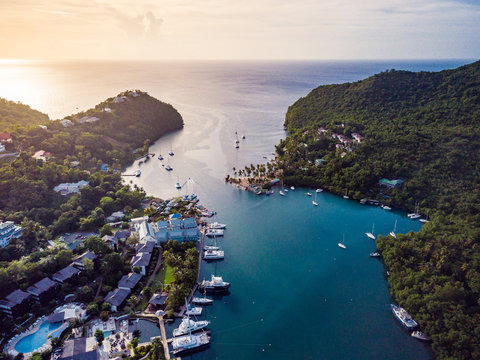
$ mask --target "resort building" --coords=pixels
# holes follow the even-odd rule
[[[33,299],[38,303],[43,304],[47,302],[56,297],[56,291],[59,287],[58,283],[46,277],[38,282],[31,286],[26,289],[27,292],[32,295]]]
[[[27,313],[29,309],[31,300],[31,295],[18,289],[8,295],[5,299],[0,300],[0,311],[4,313],[8,316],[14,318],[20,315]]]
[[[136,224],[135,223],[135,228],[138,234],[139,240],[142,244],[142,242],[146,242],[150,240],[152,241],[156,241],[155,234],[154,230],[152,226],[148,221],[148,217],[147,219]]]
[[[71,265],[70,265],[52,275],[52,279],[57,282],[61,284],[67,282],[73,285],[77,280],[81,272],[79,269]]]
[[[118,284],[118,288],[127,290],[132,291],[141,279],[143,275],[133,272],[126,275],[124,275],[120,280]]]
[[[88,251],[76,257],[72,263],[73,266],[80,270],[84,271],[85,269],[85,265],[84,260],[86,259],[94,262],[95,266],[99,258],[95,254],[89,251]]]
[[[118,310],[121,305],[126,299],[130,293],[130,290],[126,289],[116,288],[108,293],[104,300],[105,303],[109,303],[111,306],[111,310],[114,312],[118,311]]]
[[[1,248],[5,247],[9,245],[11,240],[15,238],[20,238],[22,234],[22,229],[20,226],[16,226],[13,221],[8,221],[4,222],[0,222],[0,246]]]
[[[80,189],[89,185],[88,181],[82,180],[76,183],[62,183],[54,187],[54,192],[58,192],[62,195],[68,195],[81,192],[80,191]]]
[[[156,241],[152,240],[148,240],[148,241],[144,243],[140,243],[136,246],[136,250],[137,254],[140,253],[152,253],[156,244]]]
[[[146,275],[146,270],[150,263],[151,259],[151,253],[139,253],[133,257],[131,263],[132,268],[136,267],[140,268],[140,272],[142,275]]]

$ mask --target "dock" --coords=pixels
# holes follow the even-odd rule
[[[158,319],[160,327],[162,344],[164,349],[165,358],[168,360],[170,360],[170,354],[166,334],[163,317],[158,317]]]

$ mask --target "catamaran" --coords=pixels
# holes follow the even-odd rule
[[[207,261],[212,260],[223,260],[224,258],[224,251],[222,250],[205,250],[204,253],[203,259]]]
[[[208,293],[215,292],[221,292],[226,291],[230,287],[230,283],[223,281],[222,277],[212,275],[210,280],[203,280],[199,285],[199,289],[200,289]]]
[[[396,218],[393,231],[390,232],[389,235],[395,238],[396,238],[396,232],[397,220]]]
[[[366,232],[365,235],[371,239],[374,240],[376,240],[376,237],[374,235],[374,224],[372,224],[372,232]]]
[[[212,229],[208,228],[205,234],[205,235],[209,237],[222,236],[224,235],[224,230],[222,229]]]
[[[346,246],[344,244],[344,235],[343,233],[343,238],[342,242],[338,243],[338,246],[343,249],[346,249]]]

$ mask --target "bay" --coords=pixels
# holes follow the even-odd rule
[[[134,163],[126,172],[142,169],[141,178],[127,178],[147,190],[148,194],[164,198],[195,192],[206,207],[218,212],[217,220],[228,224],[226,235],[220,242],[226,254],[225,262],[203,265],[201,277],[215,273],[231,283],[231,294],[218,299],[203,317],[211,321],[212,343],[211,348],[190,357],[198,359],[427,359],[433,356],[427,346],[410,337],[390,313],[388,287],[382,262],[368,257],[376,245],[363,234],[375,223],[376,234],[387,234],[398,220],[397,232],[418,231],[422,224],[409,220],[403,212],[388,212],[325,193],[319,194],[319,207],[313,207],[310,199],[303,194],[308,189],[297,189],[284,196],[259,197],[235,188],[222,180],[226,174],[251,163],[265,162],[280,139],[286,136],[283,130],[284,115],[289,105],[318,85],[354,81],[387,69],[425,70],[432,71],[456,67],[469,61],[453,60],[449,61],[327,62],[292,62],[108,63],[29,63],[0,65],[0,97],[23,102],[57,119],[87,108],[126,89],[140,89],[176,107],[184,118],[185,128],[164,137],[151,146],[150,151],[165,156],[174,170],[168,173],[156,157],[145,164]],[[234,149],[235,131],[247,137]],[[342,251],[337,245],[344,235],[347,249]],[[186,185],[180,190],[174,189],[177,181]],[[171,148],[175,154],[172,158],[167,155]]]

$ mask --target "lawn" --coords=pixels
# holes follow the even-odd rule
[[[174,281],[173,272],[173,268],[168,265],[164,263],[162,267],[159,272],[155,275],[154,281],[152,283],[152,289],[154,292],[160,290],[162,287],[161,283],[162,284],[167,285]]]

